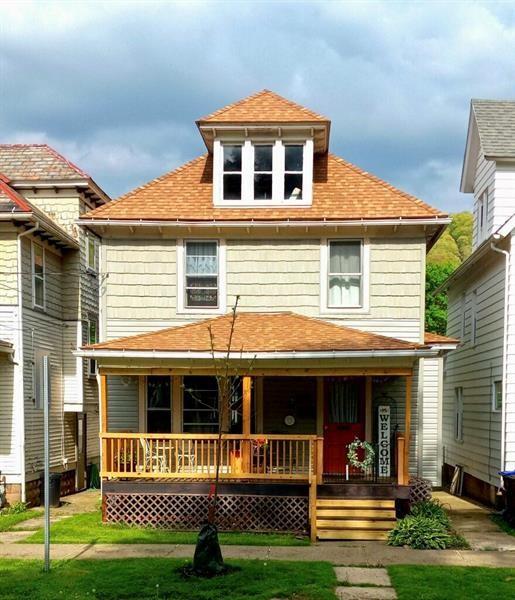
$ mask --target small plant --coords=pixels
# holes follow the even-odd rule
[[[393,530],[389,533],[388,540],[388,544],[394,546],[408,546],[415,549],[444,549],[448,547],[452,544],[452,536],[448,529],[439,521],[434,518],[418,515],[409,515],[398,522]]]
[[[413,504],[410,511],[411,516],[421,516],[434,519],[442,524],[448,531],[451,527],[451,521],[441,502],[435,499],[429,499],[420,501]]]
[[[24,502],[18,501],[7,507],[1,510],[0,511],[0,515],[10,515],[23,513],[27,511],[29,506]]]

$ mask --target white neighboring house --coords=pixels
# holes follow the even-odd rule
[[[515,261],[514,253],[515,217],[515,101],[472,100],[460,191],[474,194],[474,219],[473,252],[446,282],[449,300],[448,334],[461,339],[459,348],[445,358],[443,431],[444,453],[444,470],[449,478],[454,465],[462,465],[464,473],[464,493],[493,504],[500,481],[498,471],[515,469]]]
[[[94,235],[76,227],[74,221],[85,212],[110,200],[87,174],[46,145],[0,144],[0,504],[22,499],[37,504],[40,494],[40,482],[43,465],[43,417],[41,390],[43,356],[50,356],[51,400],[51,469],[63,473],[61,485],[63,494],[85,487],[87,466],[98,461],[99,453],[98,430],[98,391],[95,362],[74,357],[72,353],[81,344],[96,340],[98,324],[98,240]]]

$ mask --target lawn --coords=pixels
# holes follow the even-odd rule
[[[190,544],[196,543],[197,532],[177,532],[117,524],[102,524],[100,511],[74,515],[56,523],[51,526],[51,538],[53,543],[75,543],[98,544],[110,543],[127,544],[143,543]],[[219,533],[220,543],[225,545],[282,546],[296,546],[309,545],[309,540],[305,538],[298,538],[293,535],[283,534],[262,534],[240,533]],[[43,530],[40,529],[22,542],[27,543],[43,543]]]
[[[316,562],[258,561],[242,560],[227,561],[230,565],[240,569],[225,576],[207,580],[196,578],[185,578],[176,570],[187,563],[179,559],[157,558],[138,559],[55,561],[49,574],[42,572],[42,561],[13,560],[5,559],[0,560],[0,599],[5,600],[17,600],[24,597],[33,600],[53,600],[57,598],[114,600],[119,599],[228,600],[269,600],[274,597],[293,598],[300,600],[334,600],[335,575],[330,563]]]
[[[461,600],[465,598],[481,598],[481,600],[494,600],[515,598],[515,569],[505,568],[422,566],[401,566],[388,566],[388,571],[399,600]]]
[[[515,528],[511,527],[503,518],[501,515],[496,514],[491,516],[492,520],[504,531],[508,534],[514,536],[515,536]]]
[[[0,514],[0,532],[4,532],[9,530],[18,524],[24,521],[37,517],[41,516],[44,512],[41,510],[27,510],[19,513],[7,514]]]

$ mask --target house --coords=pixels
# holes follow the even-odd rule
[[[394,508],[408,498],[410,473],[439,483],[439,451],[440,364],[444,353],[456,345],[454,339],[424,337],[425,255],[449,221],[448,216],[329,152],[330,120],[266,89],[196,121],[208,153],[80,217],[81,226],[101,237],[101,296],[100,343],[84,347],[77,355],[97,361],[100,376],[103,501],[104,520],[194,529],[204,518],[218,441],[219,403],[214,363],[227,355],[235,297],[239,301],[230,349],[231,411],[223,424],[220,526],[226,529],[310,531],[313,538],[383,539],[395,520]],[[357,449],[356,460],[349,462],[347,446],[357,440],[370,442],[374,453]]]
[[[40,499],[40,483],[43,466],[43,384],[45,356],[49,356],[51,389],[50,421],[51,469],[62,473],[61,488],[63,494],[85,487],[87,465],[99,462],[98,426],[98,390],[94,362],[76,358],[72,352],[82,344],[96,339],[98,323],[98,238],[91,232],[86,232],[75,225],[75,220],[84,212],[107,202],[108,198],[89,176],[47,145],[26,144],[0,145],[0,503],[21,500],[37,504]]]
[[[473,253],[446,282],[449,306],[448,333],[462,340],[457,350],[446,357],[443,424],[444,468],[448,481],[457,465],[462,467],[464,493],[493,504],[500,484],[499,471],[515,469],[515,342],[513,334],[515,329],[515,262],[513,255],[515,237],[515,102],[472,100],[460,191],[474,195]]]

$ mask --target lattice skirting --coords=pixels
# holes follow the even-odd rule
[[[157,528],[179,530],[197,530],[206,519],[209,502],[208,495],[191,494],[144,493],[104,493],[104,518],[106,522],[145,525]],[[308,497],[285,496],[219,495],[217,521],[219,530],[228,531],[270,532],[274,531],[306,533],[308,529]]]

